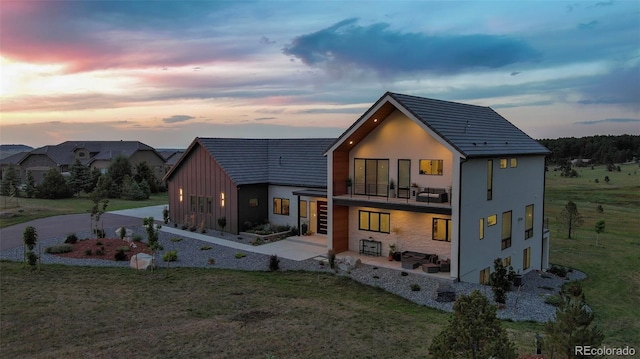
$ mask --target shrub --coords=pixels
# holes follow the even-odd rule
[[[102,248],[95,251],[96,255],[103,255],[105,254],[104,247],[102,247]]]
[[[331,269],[334,269],[335,265],[336,254],[334,250],[332,249],[331,248],[328,252],[328,258],[329,264]]]
[[[33,269],[34,269],[38,259],[38,256],[32,251],[27,251],[25,255],[27,262],[32,268]]]
[[[30,226],[26,227],[23,233],[23,240],[24,244],[29,250],[33,250],[37,242],[37,238],[38,236],[36,230],[33,226]]]
[[[65,243],[65,244],[56,245],[48,247],[45,248],[45,253],[54,254],[64,253],[68,253],[72,251],[74,247],[70,244]]]
[[[215,265],[215,259],[213,258],[209,258],[208,260],[208,264],[211,265]]]
[[[127,260],[127,256],[125,252],[120,247],[114,255],[114,259],[117,261],[122,261]]]
[[[411,286],[410,286],[412,291],[420,291],[421,289],[419,285],[417,284],[411,284]]]
[[[130,251],[130,247],[128,246],[121,246],[116,249],[117,251],[121,251],[126,252]]]
[[[91,249],[86,249],[85,251],[85,255],[90,256],[93,254],[93,253]]]
[[[246,254],[242,253],[243,252],[239,252],[235,254],[235,258],[238,259],[246,257]]]
[[[568,270],[564,267],[555,265],[553,265],[546,271],[548,272],[556,275],[560,277],[566,277],[567,271]]]
[[[73,234],[69,234],[66,238],[64,243],[75,244],[78,240],[78,238],[74,232]]]
[[[95,233],[97,238],[105,238],[105,231],[101,229],[95,229],[94,232]]]
[[[202,246],[201,245],[200,250],[204,251],[205,250],[210,250],[213,248],[209,246]]]
[[[277,255],[271,255],[269,259],[269,268],[271,271],[275,271],[279,270],[279,266],[280,260]]]
[[[104,244],[100,241],[97,241],[96,244],[97,246],[101,246]]]
[[[175,238],[171,238],[170,241],[175,242],[179,242],[183,240],[184,239],[177,237],[173,237]]]
[[[177,261],[178,258],[177,251],[169,251],[165,253],[164,253],[162,257],[164,262],[172,262]]]
[[[142,236],[138,234],[134,234],[132,239],[133,239],[134,242],[141,242],[142,240]]]

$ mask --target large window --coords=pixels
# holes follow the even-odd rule
[[[525,207],[525,239],[529,239],[529,238],[533,237],[533,213],[534,205],[532,204]]]
[[[410,198],[410,194],[411,178],[410,174],[411,162],[409,159],[398,159],[398,177],[397,198]]]
[[[502,232],[501,249],[503,250],[511,247],[512,227],[512,211],[507,211],[502,214]]]
[[[283,198],[274,198],[273,203],[273,213],[276,214],[285,215],[289,215],[289,211],[290,203],[289,199]]]
[[[531,265],[531,247],[528,247],[524,249],[523,254],[523,269],[528,269]]]
[[[359,229],[362,230],[375,232],[390,233],[390,214],[388,213],[375,212],[360,210],[359,213]]]
[[[419,162],[419,173],[425,175],[443,175],[443,160],[437,160],[421,159]]]
[[[492,200],[493,179],[493,160],[488,160],[487,167],[487,200]]]
[[[480,274],[479,279],[479,283],[485,285],[489,284],[490,280],[490,267],[486,267],[486,268],[480,271],[479,274]]]
[[[299,213],[301,218],[307,218],[307,206],[308,202],[304,200],[303,199],[300,203]]]
[[[388,196],[389,168],[389,159],[354,159],[354,176],[355,180],[354,187],[354,194],[358,194],[378,196]]]
[[[433,221],[432,239],[434,240],[451,242],[451,219],[434,218]]]

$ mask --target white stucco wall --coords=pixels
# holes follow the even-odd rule
[[[542,233],[544,190],[544,156],[513,156],[504,158],[518,158],[518,167],[501,169],[499,165],[500,157],[493,158],[493,200],[487,200],[487,158],[467,160],[462,166],[460,219],[461,217],[460,239],[460,277],[463,282],[479,282],[479,271],[487,267],[493,268],[493,259],[511,256],[512,267],[521,273],[541,268],[542,250]],[[510,248],[501,250],[502,213],[512,210],[512,243]],[[534,204],[533,237],[525,240],[525,206]],[[531,268],[523,270],[523,250],[531,246]],[[489,215],[497,215],[497,224],[491,227],[487,226],[486,220]],[[479,239],[480,218],[484,219],[485,226],[484,239]]]
[[[305,188],[296,187],[282,186],[270,185],[268,190],[269,210],[269,222],[278,225],[284,225],[297,226],[298,218],[297,219],[298,209],[298,197],[292,193]],[[289,199],[289,215],[273,214],[273,198],[282,198]]]

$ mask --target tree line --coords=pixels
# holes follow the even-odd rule
[[[565,162],[572,159],[590,159],[592,164],[606,164],[623,163],[633,161],[637,161],[640,156],[640,135],[630,135],[626,134],[617,136],[607,135],[590,136],[578,138],[573,137],[553,139],[543,139],[538,141],[553,152],[548,157],[548,162],[555,164]]]
[[[8,167],[0,183],[0,194],[4,196],[29,197],[52,199],[67,198],[84,193],[104,198],[122,198],[132,200],[145,200],[153,193],[157,193],[165,190],[164,186],[158,181],[151,168],[146,161],[140,162],[133,167],[125,156],[119,155],[113,159],[106,173],[102,173],[98,168],[85,166],[77,159],[66,177],[55,168],[50,169],[45,175],[41,183],[37,184],[31,171],[27,171],[24,185],[22,185],[18,169],[12,165]]]

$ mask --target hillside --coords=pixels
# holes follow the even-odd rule
[[[0,159],[2,159],[8,157],[17,153],[30,151],[34,149],[33,148],[29,146],[20,144],[0,144]]]

